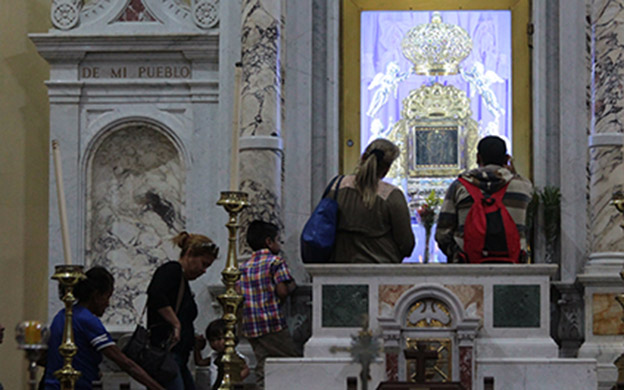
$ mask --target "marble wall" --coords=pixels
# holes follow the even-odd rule
[[[76,15],[80,23],[68,24],[52,15],[53,28],[48,33],[30,35],[40,53],[51,65],[48,85],[50,104],[50,138],[58,140],[61,147],[69,229],[74,263],[86,265],[101,264],[111,269],[116,276],[116,288],[111,307],[102,319],[110,332],[132,331],[144,302],[144,292],[153,269],[161,262],[178,258],[179,253],[167,240],[182,229],[207,235],[224,248],[227,244],[227,213],[216,205],[220,192],[227,189],[231,120],[231,71],[220,71],[221,61],[227,61],[236,47],[229,33],[220,35],[219,16],[224,15],[230,28],[231,14],[214,12],[229,7],[214,0],[181,1],[175,0],[111,0],[85,3]],[[220,284],[220,274],[225,262],[222,255],[204,276],[190,284],[201,312],[195,324],[201,330],[217,315],[207,286]],[[49,273],[62,257],[62,251],[54,176],[51,171],[49,198]],[[49,316],[53,316],[62,305],[56,294],[57,283],[49,284]],[[52,10],[63,8],[64,0],[54,0]],[[240,26],[236,26],[234,34],[240,42]],[[240,11],[234,20],[240,21]]]
[[[185,227],[186,169],[184,162],[174,145],[162,132],[146,124],[129,123],[109,133],[94,152],[88,168],[87,194],[87,235],[85,251],[85,263],[87,267],[98,265],[106,267],[115,277],[117,287],[103,319],[105,323],[118,325],[131,324],[139,317],[145,302],[145,292],[150,279],[157,266],[168,260],[176,260],[179,254],[168,239],[174,236]]]

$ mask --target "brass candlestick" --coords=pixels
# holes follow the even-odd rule
[[[243,360],[235,353],[235,336],[234,332],[237,319],[236,313],[239,306],[243,299],[242,295],[236,291],[236,284],[240,278],[241,273],[238,267],[237,254],[237,231],[240,225],[237,223],[238,215],[243,209],[249,205],[247,193],[238,191],[223,191],[217,205],[223,206],[229,215],[229,219],[225,226],[228,228],[228,249],[225,269],[222,272],[222,279],[226,289],[225,293],[218,296],[218,298],[223,308],[223,318],[226,322],[225,345],[224,355],[222,359],[224,367],[224,376],[218,390],[229,390],[233,389],[233,384],[241,381],[240,374],[243,364]]]
[[[59,281],[61,288],[62,300],[65,304],[65,320],[63,332],[63,341],[59,347],[59,351],[64,360],[63,367],[53,373],[59,381],[61,386],[61,390],[74,390],[75,384],[81,373],[72,367],[72,361],[78,349],[74,342],[72,321],[73,319],[73,305],[76,299],[73,293],[73,289],[78,282],[86,277],[83,271],[83,266],[79,265],[55,265],[55,273],[51,278]]]

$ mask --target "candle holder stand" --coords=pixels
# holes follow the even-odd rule
[[[26,358],[29,362],[28,367],[29,375],[28,386],[30,390],[36,390],[38,386],[37,377],[36,379],[37,369],[37,363],[41,358],[47,350],[47,345],[39,344],[34,345],[29,345],[19,346],[20,349],[24,350],[26,354]]]
[[[38,321],[23,321],[16,326],[15,331],[18,348],[25,351],[26,358],[29,363],[28,367],[29,375],[28,386],[30,390],[36,390],[38,386],[36,375],[37,373],[37,364],[45,354],[48,348],[47,342],[49,337],[49,329],[42,323]]]
[[[229,219],[225,226],[228,228],[228,249],[225,268],[222,272],[222,280],[226,288],[225,293],[218,296],[219,301],[223,308],[223,318],[226,322],[225,345],[224,355],[222,359],[224,367],[224,376],[218,390],[232,390],[234,385],[241,381],[240,374],[244,362],[235,351],[235,327],[237,320],[237,310],[244,297],[236,291],[236,283],[239,281],[241,273],[238,267],[237,254],[237,232],[240,225],[238,223],[238,215],[243,209],[249,205],[247,193],[238,191],[223,191],[217,205],[222,206],[229,215]]]
[[[76,381],[80,377],[81,373],[73,368],[72,361],[78,349],[74,342],[72,320],[73,322],[73,306],[76,300],[73,294],[73,289],[78,282],[86,277],[83,271],[83,266],[79,265],[66,265],[55,265],[55,274],[51,277],[60,283],[61,298],[65,305],[65,320],[63,332],[63,340],[59,348],[59,354],[64,358],[64,363],[62,368],[53,373],[59,381],[61,386],[61,390],[74,390]]]

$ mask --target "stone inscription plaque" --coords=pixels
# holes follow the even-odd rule
[[[189,79],[193,76],[191,66],[186,65],[158,64],[138,64],[112,65],[100,64],[98,65],[89,65],[81,66],[79,70],[79,77],[81,80],[90,79]]]

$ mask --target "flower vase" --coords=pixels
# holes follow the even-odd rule
[[[425,246],[423,259],[423,263],[426,264],[429,262],[429,257],[430,253],[429,248],[429,244],[431,233],[431,229],[426,229],[425,242]]]

